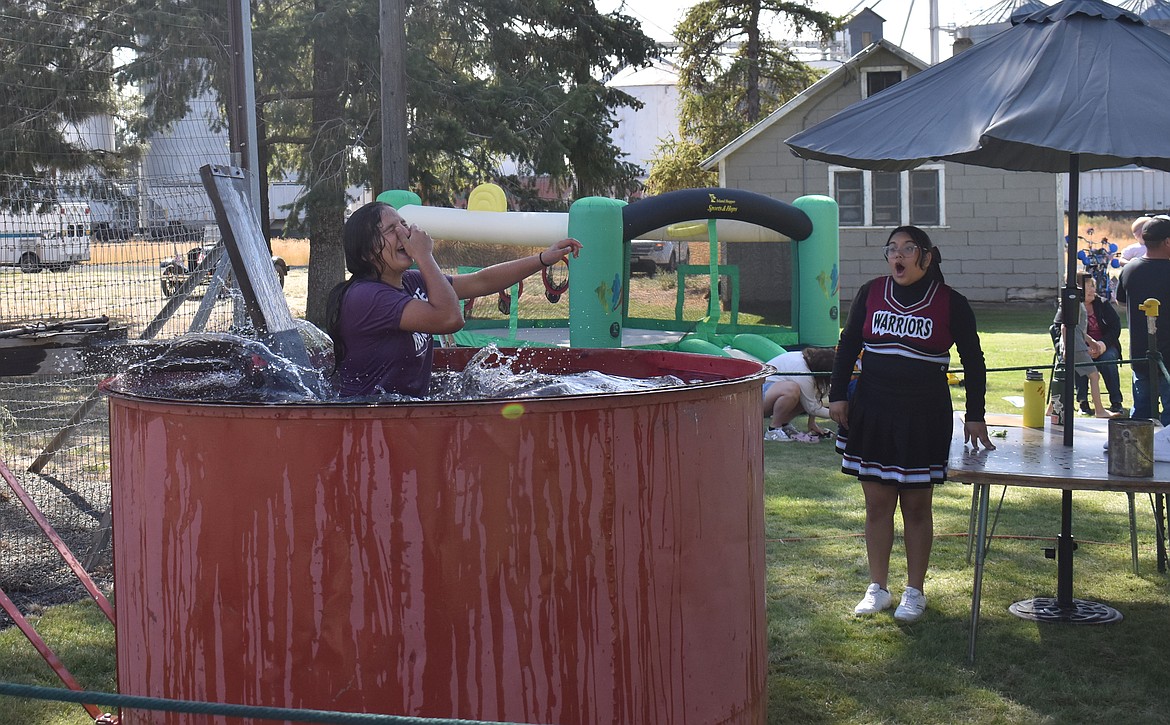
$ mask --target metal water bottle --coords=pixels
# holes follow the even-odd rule
[[[1049,422],[1056,426],[1063,426],[1065,422],[1065,412],[1063,406],[1061,391],[1063,391],[1065,369],[1063,361],[1053,367],[1049,397],[1050,408],[1049,409]]]
[[[1033,428],[1045,428],[1044,417],[1045,385],[1042,372],[1036,370],[1027,370],[1023,390],[1023,426]]]

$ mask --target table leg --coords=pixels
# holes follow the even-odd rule
[[[1062,491],[1061,508],[1061,531],[1057,543],[1057,568],[1058,574],[1057,597],[1057,605],[1062,608],[1071,607],[1073,602],[1073,558],[1076,547],[1075,539],[1072,534],[1072,491],[1066,489]]]
[[[972,554],[976,535],[975,532],[977,517],[977,509],[980,496],[980,489],[979,485],[972,485],[972,494],[967,535],[968,533],[966,562],[969,566],[972,562]]]
[[[978,621],[981,607],[981,592],[986,550],[985,542],[990,488],[990,484],[974,484],[972,510],[975,514],[976,504],[978,509],[976,529],[974,538],[977,540],[975,552],[975,569],[972,598],[968,657],[970,662],[974,664]]]
[[[1130,530],[1131,556],[1132,568],[1135,575],[1139,575],[1138,552],[1136,525],[1136,518],[1135,495],[1133,492],[1127,492],[1127,496]]]
[[[1152,494],[1154,506],[1157,564],[1157,569],[1159,573],[1165,573],[1167,566],[1166,535],[1167,528],[1164,524],[1164,505],[1166,498],[1165,494],[1158,493]]]

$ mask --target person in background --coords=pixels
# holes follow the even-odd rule
[[[1124,248],[1119,254],[1120,266],[1124,266],[1134,259],[1144,256],[1146,252],[1146,247],[1142,236],[1142,232],[1145,225],[1152,218],[1148,216],[1141,216],[1133,221],[1131,225],[1131,232],[1136,242]]]
[[[450,334],[463,328],[464,319],[458,300],[493,294],[572,255],[577,257],[582,244],[573,238],[562,239],[535,255],[493,265],[469,274],[446,276],[433,257],[433,239],[415,225],[408,225],[390,204],[374,201],[355,211],[345,223],[342,241],[350,279],[335,286],[329,295],[327,309],[328,331],[335,345],[334,384],[342,397],[379,395],[389,393],[420,397],[428,392],[433,355],[433,334]]]
[[[864,283],[856,294],[838,344],[829,395],[830,417],[839,424],[837,447],[842,453],[842,471],[860,479],[865,499],[865,537],[871,583],[853,612],[858,615],[874,614],[892,606],[892,596],[888,588],[889,564],[894,540],[894,511],[901,507],[907,566],[907,585],[893,616],[899,621],[914,622],[926,612],[924,582],[933,541],[932,487],[945,481],[953,426],[953,414],[947,376],[952,344],[957,348],[965,374],[966,410],[963,441],[993,450],[985,422],[986,367],[973,312],[966,298],[946,285],[940,268],[941,254],[924,231],[909,225],[892,231],[883,250],[890,274]],[[864,349],[864,366],[851,399],[846,396],[856,361]]]
[[[1097,366],[1083,365],[1091,359],[1095,360],[1106,354],[1107,347],[1106,343],[1090,335],[1088,331],[1089,319],[1098,319],[1087,311],[1088,291],[1091,286],[1095,290],[1094,282],[1091,277],[1082,273],[1078,278],[1078,283],[1085,292],[1085,299],[1079,305],[1078,321],[1072,331],[1072,347],[1074,351],[1077,395],[1082,407],[1082,411],[1100,418],[1109,418],[1118,415],[1105,409],[1101,399],[1100,386],[1102,374]],[[1058,308],[1053,321],[1054,328],[1059,329],[1058,350],[1061,360],[1067,360],[1065,352],[1068,348],[1069,342],[1063,323],[1063,310]],[[1086,387],[1089,392],[1089,398],[1085,398],[1082,392]],[[1092,403],[1091,410],[1088,405],[1090,398]]]
[[[1145,256],[1134,260],[1122,269],[1117,288],[1117,300],[1126,305],[1133,376],[1133,403],[1132,418],[1152,419],[1152,383],[1149,366],[1144,359],[1147,354],[1149,338],[1145,313],[1139,307],[1148,299],[1157,299],[1161,304],[1155,341],[1164,361],[1170,358],[1170,294],[1170,216],[1157,215],[1144,225],[1143,236],[1147,250]],[[1159,418],[1164,426],[1170,425],[1170,382],[1163,380],[1157,381],[1161,408]]]
[[[1092,276],[1082,274],[1080,282],[1084,293],[1084,308],[1086,312],[1086,331],[1088,336],[1102,344],[1098,348],[1104,347],[1101,352],[1092,356],[1107,391],[1109,402],[1108,410],[1112,413],[1126,412],[1120,384],[1120,376],[1117,363],[1121,358],[1120,340],[1121,320],[1113,304],[1104,300],[1097,294],[1096,283]],[[1083,413],[1089,413],[1086,381],[1077,376],[1076,381],[1077,395]]]
[[[764,383],[763,410],[765,416],[770,416],[769,430],[765,434],[765,439],[776,441],[796,440],[808,442],[818,440],[832,434],[817,424],[816,417],[829,418],[829,410],[822,402],[828,391],[829,376],[833,367],[835,351],[832,347],[807,347],[800,351],[786,352],[769,360],[767,364],[776,369],[777,374],[769,376]],[[801,433],[790,423],[793,419],[802,414],[807,416],[807,433]],[[818,376],[809,373],[824,373]]]

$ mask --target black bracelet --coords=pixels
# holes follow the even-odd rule
[[[538,258],[542,266],[548,268],[546,267],[552,266],[543,262],[543,249],[542,251],[538,253]]]

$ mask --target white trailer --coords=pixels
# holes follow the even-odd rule
[[[24,273],[35,273],[45,269],[53,271],[65,271],[73,265],[90,259],[91,219],[89,204],[82,202],[55,203],[47,211],[0,211],[0,266],[18,266]]]

